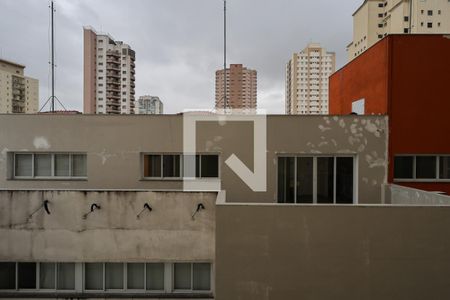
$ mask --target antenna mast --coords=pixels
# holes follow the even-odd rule
[[[53,113],[55,112],[55,100],[61,105],[64,110],[67,110],[64,106],[55,95],[55,60],[54,49],[55,51],[54,42],[54,13],[55,11],[54,6],[54,2],[55,1],[51,0],[51,3],[49,7],[51,10],[51,62],[49,62],[51,65],[51,95],[44,104],[39,111],[40,113],[50,100],[50,112]]]
[[[54,66],[55,68],[54,59],[54,4],[53,0],[51,2],[51,59],[52,79],[52,85],[51,104],[51,112],[54,112],[55,110],[55,105],[54,98],[55,100],[54,89]]]

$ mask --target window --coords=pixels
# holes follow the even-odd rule
[[[295,203],[350,204],[354,202],[354,157],[336,157],[332,156],[304,157],[278,157],[278,203]]]
[[[16,264],[13,262],[1,262],[0,265],[0,290],[3,289],[15,289],[16,271]]]
[[[188,291],[192,290],[199,291],[209,291],[211,288],[211,265],[208,263],[174,263],[174,290],[179,290]]]
[[[85,279],[84,286],[86,290],[103,290],[103,276],[104,272],[102,263],[87,263],[84,265]]]
[[[404,16],[404,21],[407,22],[409,21],[409,17],[408,16]]]
[[[143,157],[143,173],[144,178],[182,178],[182,154],[145,154]],[[190,172],[187,168],[184,173],[188,177],[193,177],[202,178],[219,178],[219,156],[210,154],[195,155],[195,160],[192,160],[192,169],[195,165],[195,171]],[[186,164],[190,163],[188,160],[194,156],[187,157],[183,158],[186,160]]]
[[[433,26],[432,22],[428,22],[427,24],[427,28],[432,28]]]
[[[18,263],[18,288],[21,289],[35,289],[36,287],[36,263]]]
[[[433,15],[433,11],[432,10],[428,10],[427,13],[428,16],[432,16]]]
[[[14,178],[23,179],[44,178],[63,179],[83,178],[87,176],[86,158],[86,154],[58,153],[14,153]]]
[[[394,180],[413,181],[433,181],[446,180],[450,179],[450,156],[421,155],[403,155],[394,157]]]
[[[409,29],[408,28],[404,28],[404,33],[408,33],[409,31]]]
[[[147,263],[146,266],[146,289],[149,290],[164,290],[164,264],[162,263]]]

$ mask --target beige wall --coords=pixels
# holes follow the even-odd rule
[[[133,116],[63,115],[19,115],[0,115],[0,187],[10,189],[48,188],[57,189],[182,189],[182,181],[170,180],[142,180],[141,154],[147,152],[159,153],[164,152],[181,153],[183,149],[183,116],[179,115]],[[253,128],[252,117],[248,115],[248,122],[200,122],[197,126],[197,152],[216,153],[220,155],[220,175],[222,183],[221,188],[227,191],[228,201],[239,202],[277,202],[277,156],[282,155],[311,155],[349,154],[356,156],[357,194],[359,203],[379,203],[381,198],[381,184],[386,183],[387,149],[387,116],[267,116],[267,192],[254,192],[223,162],[234,153],[253,171]],[[11,171],[11,159],[7,154],[16,151],[45,152],[87,152],[87,171],[88,179],[76,181],[16,180],[8,179],[8,170]]]
[[[138,192],[102,191],[0,191],[0,235],[3,241],[0,245],[0,261],[83,262],[140,262],[213,261],[215,256],[214,240],[215,232],[215,193]],[[51,214],[47,215],[43,209],[39,211],[29,219],[30,214],[42,205],[44,199],[50,200],[49,207]],[[100,205],[102,209],[93,211],[85,220],[83,215],[89,212],[92,202]],[[192,221],[191,216],[196,209],[198,203],[203,203],[205,207]],[[137,216],[146,202],[153,208],[152,212],[144,211],[138,220]]]
[[[418,300],[427,299],[448,299],[450,295],[448,280],[450,272],[448,228],[450,228],[450,207],[388,207],[366,206],[353,207],[256,205],[227,205],[216,206],[216,299],[221,300],[235,299],[256,300],[345,299],[365,300],[374,299]]]

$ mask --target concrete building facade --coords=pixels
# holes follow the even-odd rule
[[[450,195],[450,144],[447,138],[450,128],[450,124],[447,120],[450,109],[450,94],[446,84],[449,80],[450,59],[448,54],[450,50],[450,40],[447,35],[435,34],[436,35],[424,34],[418,35],[405,34],[401,35],[388,35],[330,77],[330,113],[335,114],[345,114],[356,113],[368,115],[388,114],[389,118],[389,171],[388,182],[423,190],[443,192]]]
[[[84,39],[84,113],[91,114],[133,114],[135,111],[135,51],[128,45],[120,41],[115,41],[109,34],[97,33],[92,27],[84,27],[83,31]]]
[[[240,64],[231,64],[224,74],[224,69],[216,71],[215,87],[216,85],[215,94],[215,109],[224,109],[224,76],[226,76],[226,86],[227,108],[236,109],[248,109],[253,110],[257,108],[257,71],[249,69]]]
[[[138,107],[136,111],[136,113],[141,114],[163,114],[163,102],[158,98],[160,97],[155,96],[143,95],[145,96],[140,96],[138,100]]]
[[[298,53],[294,53],[292,57],[286,66],[286,81],[285,108],[286,114],[302,114],[300,115],[328,114],[328,78],[335,70],[335,53],[327,51],[318,44],[309,44],[304,50]]]
[[[320,298],[373,299],[377,298],[418,299],[450,295],[449,282],[448,240],[450,213],[449,208],[398,205],[392,197],[384,197],[383,187],[387,181],[388,118],[384,116],[258,116],[265,119],[265,134],[266,189],[256,192],[232,168],[228,161],[234,155],[251,170],[256,170],[255,150],[260,132],[254,116],[239,116],[239,120],[199,115],[195,130],[195,178],[210,183],[219,183],[217,190],[184,191],[184,182],[194,178],[186,178],[183,161],[190,153],[185,154],[185,115],[110,116],[88,115],[0,115],[0,181],[0,298],[29,298],[138,299],[279,299]],[[431,193],[435,200],[450,203],[449,198]]]
[[[420,0],[365,0],[361,6],[357,9],[353,15],[353,40],[347,47],[349,61],[353,59],[365,51],[388,34],[425,34],[450,33],[450,2],[443,0],[424,1]]]
[[[25,66],[12,62],[0,59],[0,113],[37,113],[39,109],[39,82],[38,80],[24,75]]]

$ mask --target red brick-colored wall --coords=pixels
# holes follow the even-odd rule
[[[388,92],[388,40],[384,39],[332,75],[329,82],[329,110],[331,115],[339,115],[350,114],[352,111],[352,102],[365,98],[365,106],[366,114],[387,114]]]
[[[351,105],[353,101],[365,98],[365,114],[388,114],[390,127],[389,140],[389,154],[390,162],[388,178],[388,182],[393,182],[393,159],[395,155],[404,154],[445,154],[450,155],[450,36],[438,35],[390,35],[379,42],[330,77],[330,114],[351,114]],[[450,183],[441,182],[429,183],[410,182],[399,184],[420,189],[434,191],[443,191],[450,195]]]
[[[391,76],[390,106],[389,110],[390,124],[390,156],[392,160],[395,154],[450,154],[450,37],[439,35],[398,35],[390,38],[392,43]],[[436,191],[444,191],[450,195],[450,183],[414,183],[406,185],[422,189]],[[393,180],[393,169],[392,166],[389,170],[389,181]]]

